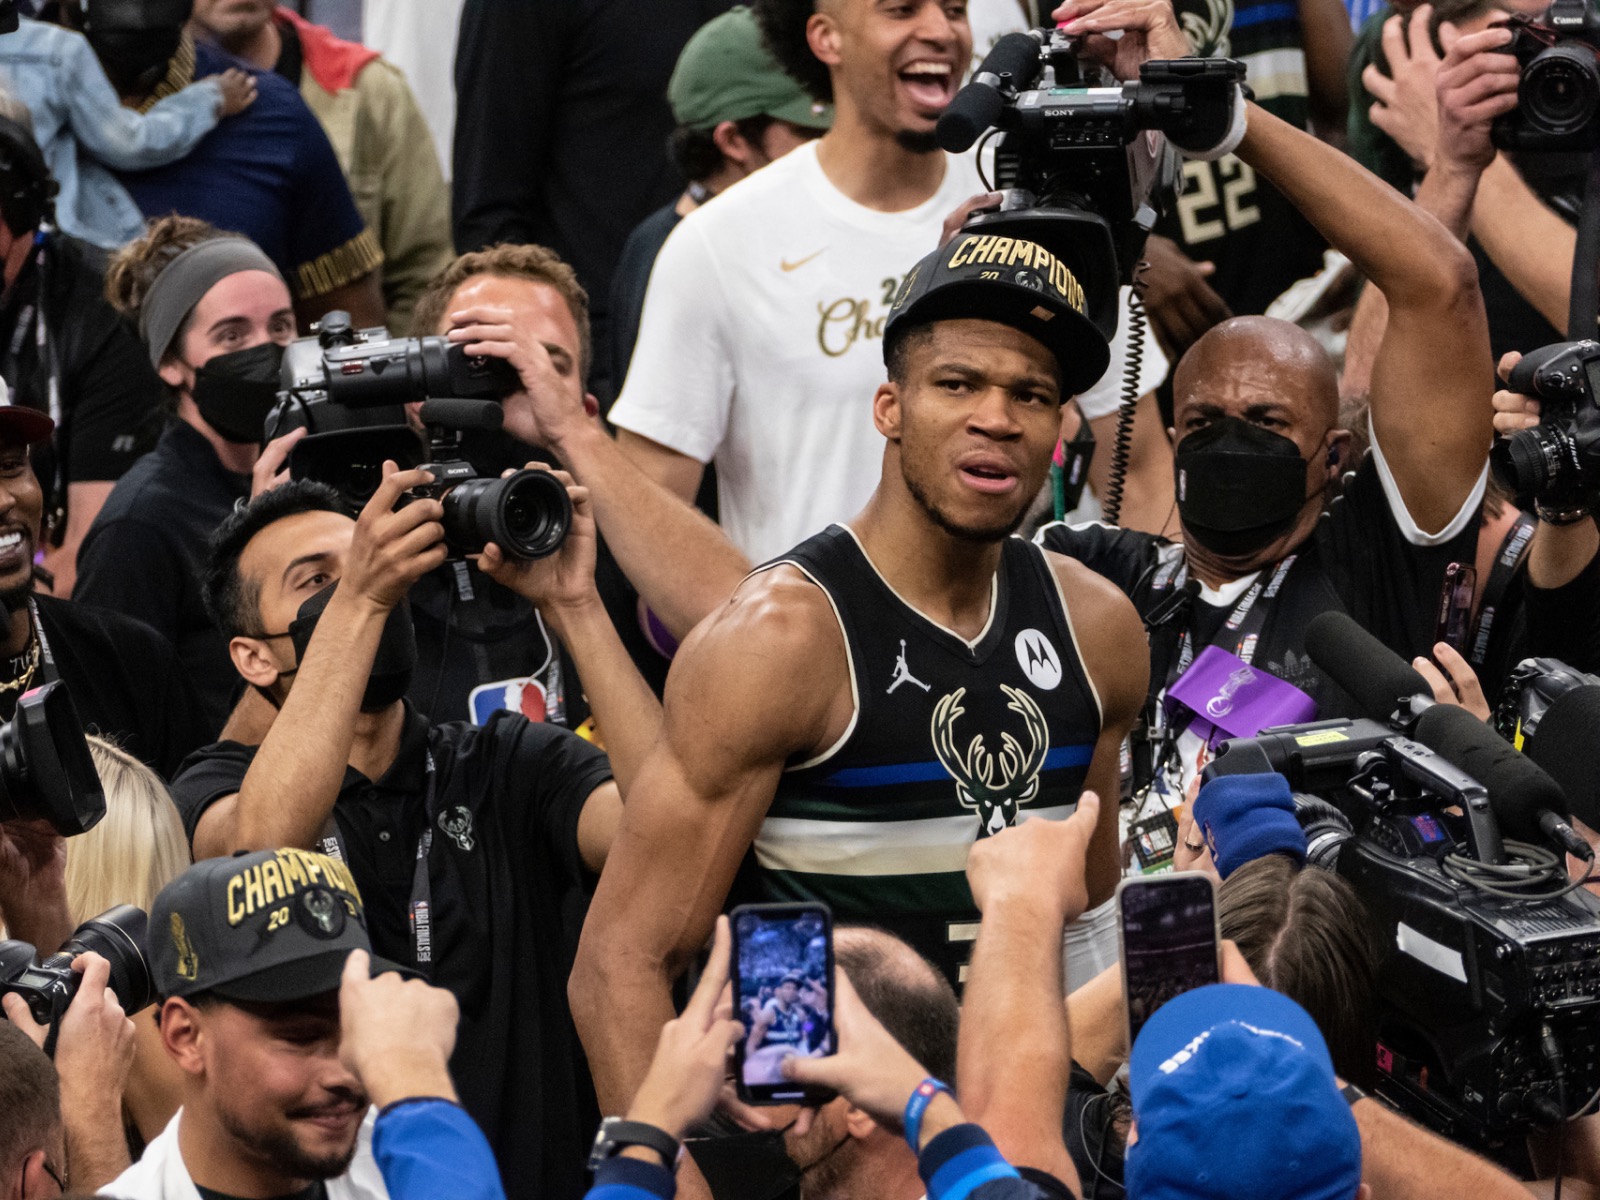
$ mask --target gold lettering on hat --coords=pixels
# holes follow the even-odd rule
[[[969,235],[961,241],[956,250],[948,262],[947,266],[952,269],[961,266],[966,260],[966,252],[980,243],[981,239],[976,235]]]
[[[248,914],[244,907],[240,904],[236,893],[240,890],[242,883],[241,877],[237,874],[229,880],[227,887],[227,913],[230,926],[237,926]]]
[[[174,911],[170,916],[170,930],[177,953],[176,974],[181,978],[193,981],[197,978],[199,966],[197,956],[188,937],[182,916]]]
[[[1014,244],[1015,239],[1004,237],[997,237],[993,246],[983,259],[986,264],[1004,264]]]
[[[289,893],[279,870],[278,863],[274,860],[268,860],[260,865],[264,896],[264,903],[269,904],[283,898]]]
[[[300,852],[280,850],[277,854],[280,870],[292,891],[304,886],[308,883],[306,869],[299,856]]]
[[[1035,269],[1047,269],[1054,260],[1052,255],[1042,246],[1035,244],[1032,264]]]
[[[252,913],[264,904],[265,898],[259,866],[254,866],[244,872],[245,881],[244,886],[246,914]]]

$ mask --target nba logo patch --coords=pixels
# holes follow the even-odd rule
[[[487,683],[474,688],[468,697],[472,723],[482,727],[497,712],[502,710],[523,715],[531,722],[545,722],[547,718],[547,695],[545,687],[536,679],[526,677]]]

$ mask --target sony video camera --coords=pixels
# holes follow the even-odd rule
[[[1517,108],[1494,119],[1491,137],[1498,148],[1519,151],[1568,151],[1600,148],[1600,13],[1593,0],[1555,0],[1542,21],[1516,14],[1505,21],[1514,35],[1506,50],[1517,58],[1520,70]]]
[[[66,1012],[81,983],[82,975],[71,967],[78,954],[94,951],[107,959],[111,967],[109,985],[125,1013],[132,1015],[156,999],[146,952],[147,914],[136,906],[123,904],[83,923],[58,952],[37,963],[35,947],[23,941],[0,941],[0,995],[13,992],[26,1000],[33,1020],[41,1025],[52,1025]]]
[[[381,478],[384,460],[394,460],[402,469],[423,468],[435,476],[435,484],[415,491],[411,498],[431,497],[444,502],[447,545],[457,556],[479,552],[492,540],[512,557],[532,559],[553,553],[565,537],[573,516],[565,489],[549,472],[523,470],[503,479],[482,479],[460,451],[463,431],[500,429],[502,400],[521,386],[516,370],[499,358],[467,355],[462,346],[443,337],[391,338],[384,329],[353,330],[348,313],[327,313],[311,337],[296,340],[285,349],[278,404],[266,420],[266,441],[303,427],[310,431],[289,452],[290,477],[314,479],[336,488],[353,515],[370,499]],[[422,401],[421,420],[428,433],[427,443],[408,422],[405,405]]]
[[[1498,479],[1524,503],[1533,498],[1554,509],[1600,502],[1600,343],[1587,340],[1550,345],[1524,355],[1509,375],[1508,389],[1541,400],[1540,424],[1495,442],[1490,461]]]
[[[64,684],[57,680],[22,694],[11,721],[0,726],[0,821],[45,820],[62,836],[82,834],[97,824],[105,815],[105,798],[78,715]]]
[[[1176,146],[1204,152],[1223,142],[1231,127],[1246,66],[1230,59],[1186,59],[1143,63],[1139,82],[1119,83],[1101,66],[1082,55],[1080,40],[1055,29],[1003,37],[939,120],[936,134],[945,150],[963,153],[991,126],[1003,132],[995,150],[995,187],[1007,194],[1000,212],[976,215],[964,227],[971,232],[1002,223],[1007,236],[1029,238],[1049,247],[1083,280],[1130,282],[1147,236],[1181,176]],[[1111,337],[1117,326],[1117,289],[1108,286],[1096,289],[1088,315]]]
[[[1568,1117],[1600,1084],[1600,901],[1582,889],[1563,893],[1565,875],[1553,853],[1546,887],[1498,894],[1475,883],[1473,865],[1518,859],[1502,841],[1485,786],[1381,721],[1335,720],[1264,731],[1258,738],[1224,743],[1205,775],[1276,770],[1288,778],[1296,796],[1311,866],[1335,870],[1353,884],[1385,953],[1378,972],[1378,1092],[1399,1109],[1443,1135],[1492,1155],[1513,1155],[1520,1136]]]

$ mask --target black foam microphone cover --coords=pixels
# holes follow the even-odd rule
[[[982,134],[999,120],[1005,104],[1002,95],[984,76],[1010,75],[1014,88],[1027,88],[1037,75],[1040,43],[1028,34],[1012,33],[1000,38],[983,61],[971,81],[959,91],[936,123],[936,140],[947,152],[960,153],[970,148]]]
[[[1503,835],[1529,842],[1545,841],[1538,814],[1543,810],[1564,817],[1570,812],[1565,794],[1551,776],[1473,715],[1459,706],[1439,704],[1424,710],[1416,724],[1413,737],[1483,785]]]
[[[424,401],[420,413],[420,419],[425,423],[437,423],[456,430],[476,430],[495,431],[503,428],[503,409],[499,402],[461,398],[433,398]]]
[[[1315,665],[1359,704],[1362,714],[1376,720],[1387,721],[1403,699],[1417,695],[1432,697],[1431,689],[1421,675],[1401,657],[1344,612],[1321,613],[1307,624],[1304,640],[1306,650]]]
[[[1600,685],[1584,685],[1570,690],[1557,697],[1540,719],[1535,734],[1524,741],[1524,752],[1556,781],[1565,794],[1574,815],[1592,829],[1600,830]]]

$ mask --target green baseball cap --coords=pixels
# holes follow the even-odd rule
[[[784,72],[766,47],[754,16],[747,7],[738,6],[706,23],[693,35],[681,53],[668,86],[668,99],[678,125],[693,128],[709,128],[721,122],[765,115],[805,128],[826,131],[833,122],[833,107],[810,96],[793,77]]]

